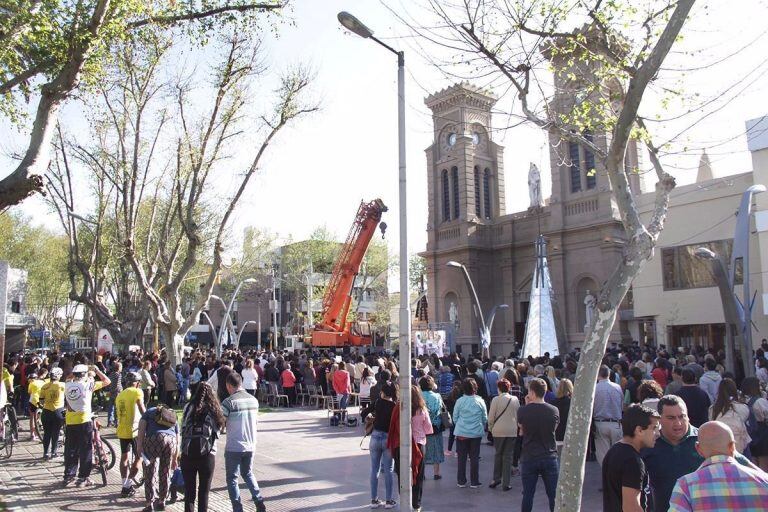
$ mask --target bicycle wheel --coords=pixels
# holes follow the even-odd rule
[[[106,470],[112,469],[115,465],[117,457],[115,449],[111,442],[103,438],[99,438],[104,447],[104,457]]]
[[[36,427],[37,431],[40,441],[40,443],[43,443],[44,435],[44,429],[43,424],[41,419],[42,411],[42,409],[38,414],[36,418]]]
[[[11,458],[13,451],[14,440],[13,435],[10,431],[10,429],[6,429],[5,439],[4,444],[5,444],[4,449],[6,458]]]
[[[98,463],[98,469],[101,476],[103,486],[107,486],[107,469],[103,461],[103,460]]]

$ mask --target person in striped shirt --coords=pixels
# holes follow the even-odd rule
[[[678,479],[670,500],[669,512],[681,512],[727,510],[731,512],[753,512],[764,511],[768,502],[768,474],[754,466],[750,467],[739,464],[734,457],[736,451],[734,434],[726,424],[718,421],[709,421],[699,428],[696,450],[706,459],[696,471]]]
[[[266,512],[266,507],[257,482],[252,471],[253,455],[255,451],[258,419],[257,418],[259,406],[258,400],[246,391],[242,386],[242,379],[237,372],[231,372],[226,378],[226,387],[229,395],[221,404],[223,414],[226,419],[227,435],[225,449],[225,462],[226,482],[229,496],[232,504],[233,512],[243,512],[238,483],[238,473],[242,476],[256,505],[257,512]]]

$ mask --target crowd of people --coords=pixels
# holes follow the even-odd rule
[[[91,486],[93,403],[101,404],[120,442],[121,495],[130,498],[143,483],[145,511],[163,510],[167,502],[176,499],[172,475],[182,475],[185,511],[207,511],[220,435],[226,434],[224,458],[227,489],[234,512],[243,509],[237,478],[243,479],[259,512],[267,507],[251,468],[256,447],[258,402],[268,393],[286,395],[288,408],[297,406],[301,391],[311,387],[334,398],[334,407],[345,412],[353,394],[359,399],[361,417],[370,433],[370,508],[395,508],[394,476],[400,476],[399,457],[400,442],[398,401],[405,391],[411,395],[413,509],[420,510],[428,470],[436,481],[442,479],[446,457],[457,457],[456,486],[480,489],[485,473],[490,489],[512,490],[512,478],[521,477],[523,512],[531,511],[539,476],[553,510],[561,455],[580,352],[535,358],[419,355],[410,362],[410,390],[400,390],[396,354],[302,350],[295,353],[229,349],[217,358],[209,349],[194,349],[176,367],[161,353],[102,354],[90,360],[85,354],[7,355],[3,372],[4,389],[16,389],[13,399],[18,414],[30,417],[29,436],[37,438],[37,414],[42,420],[43,461],[59,457],[59,431],[65,430],[63,485]],[[723,509],[750,510],[750,504],[768,502],[768,445],[768,362],[766,341],[754,356],[756,377],[743,378],[743,363],[735,374],[725,371],[725,354],[699,347],[669,351],[648,346],[613,344],[606,352],[596,385],[588,457],[601,465],[604,510],[699,510],[697,503],[718,503],[717,486],[724,486],[720,476],[744,491],[737,504],[724,502]],[[494,446],[493,462],[481,465],[480,450],[483,441]],[[379,494],[379,479],[384,479],[384,494]]]

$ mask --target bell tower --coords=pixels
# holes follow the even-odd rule
[[[434,142],[426,151],[427,160],[429,209],[428,226],[429,235],[428,248],[437,248],[441,240],[465,238],[468,233],[468,224],[490,224],[505,213],[503,162],[502,158],[503,148],[491,140],[491,108],[498,99],[492,93],[463,81],[428,97],[424,101],[433,112]],[[438,236],[446,227],[451,229]]]
[[[590,26],[586,25],[579,30],[585,35],[587,48],[583,50],[585,57],[574,56],[568,41],[554,41],[542,52],[554,67],[554,79],[555,93],[549,103],[550,118],[580,118],[594,111],[595,121],[591,128],[582,130],[581,136],[605,153],[611,141],[611,130],[601,124],[599,110],[603,108],[620,109],[623,95],[622,85],[611,79],[594,82],[601,75],[598,60],[587,58],[590,44],[594,44],[604,35]],[[587,223],[597,220],[619,219],[610,189],[610,184],[603,165],[593,149],[588,145],[562,138],[559,131],[551,128],[549,135],[552,186],[551,205],[558,205],[553,208],[553,222],[562,221],[562,226]],[[637,195],[645,191],[644,176],[641,172],[643,163],[636,142],[631,140],[626,149],[624,166],[632,192]],[[558,51],[561,45],[568,46],[568,51]]]

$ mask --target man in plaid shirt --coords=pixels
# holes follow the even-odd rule
[[[697,471],[679,478],[672,494],[669,511],[674,512],[729,510],[730,511],[765,511],[768,503],[768,474],[755,467],[745,467],[734,460],[735,448],[734,436],[729,426],[717,421],[712,421],[701,425],[696,449],[706,459]]]

